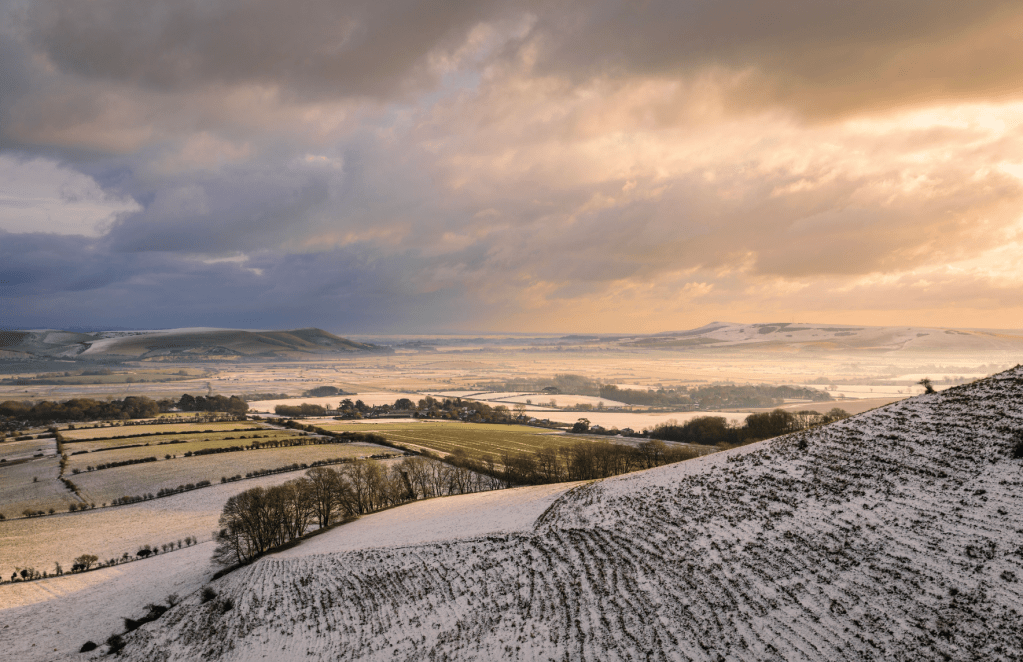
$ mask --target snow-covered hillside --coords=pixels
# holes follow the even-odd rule
[[[1023,367],[980,382],[900,402],[826,428],[570,490],[539,517],[531,531],[398,547],[267,558],[212,584],[221,597],[201,605],[196,595],[128,638],[127,659],[143,661],[207,659],[535,659],[850,660],[897,659],[1006,660],[1023,658],[1023,463],[1011,454],[1023,424]]]

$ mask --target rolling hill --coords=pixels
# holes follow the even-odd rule
[[[690,461],[576,487],[554,501],[529,530],[356,549],[344,547],[345,527],[335,529],[308,547],[265,558],[212,583],[220,597],[204,604],[195,593],[158,620],[127,637],[126,659],[147,662],[169,660],[341,659],[844,660],[882,659],[1011,660],[1023,657],[1023,461],[1013,455],[1023,433],[1023,366],[988,379],[907,400],[825,427]]]
[[[36,331],[6,332],[0,336],[0,345],[6,358],[130,359],[189,358],[299,358],[311,355],[391,351],[376,345],[352,341],[315,328],[285,331],[257,331],[222,329],[179,329],[154,331],[79,333],[46,330]]]
[[[734,351],[869,352],[893,352],[944,353],[956,351],[974,353],[1014,352],[1017,357],[1023,349],[1023,331],[956,329],[929,327],[882,327],[786,323],[743,324],[724,322],[714,322],[692,330],[631,337],[616,337],[615,344],[622,347],[673,350],[707,349],[717,351]]]

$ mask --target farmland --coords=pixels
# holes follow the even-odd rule
[[[150,435],[161,435],[171,433],[179,433],[184,434],[205,432],[209,431],[222,432],[252,428],[253,424],[242,421],[230,422],[165,423],[134,425],[113,425],[109,426],[101,425],[64,430],[60,433],[66,441],[71,442],[94,439],[101,439]]]
[[[338,458],[356,458],[382,453],[394,453],[394,450],[369,444],[323,444],[293,447],[264,449],[173,459],[112,468],[74,475],[72,479],[88,502],[99,504],[109,503],[121,497],[146,494],[206,480],[218,484],[221,478],[287,466],[295,463],[306,464]]]
[[[100,642],[110,634],[123,628],[123,617],[144,614],[146,604],[163,602],[171,594],[187,595],[208,580],[216,569],[210,562],[213,544],[207,542],[138,562],[110,567],[86,573],[57,577],[38,581],[0,586],[0,605],[3,621],[0,631],[0,649],[7,660],[43,660],[57,662],[87,657],[77,653],[84,642],[91,639]],[[53,559],[48,557],[45,565],[52,570]],[[0,563],[0,570],[10,569],[10,565]],[[39,637],[25,634],[39,632]]]
[[[249,445],[255,442],[264,443],[271,443],[283,440],[292,440],[304,436],[297,432],[268,429],[260,429],[256,431],[239,431],[182,435],[170,435],[162,437],[121,438],[108,440],[86,441],[65,446],[66,452],[71,453],[68,468],[69,472],[75,468],[84,469],[85,465],[101,462],[110,462],[154,455],[161,458],[167,454],[181,456],[185,453],[214,448]],[[126,445],[132,445],[132,448],[121,448]]]
[[[471,457],[479,458],[488,454],[499,460],[502,453],[534,452],[549,444],[563,442],[566,438],[561,435],[526,426],[464,423],[456,422],[423,422],[419,423],[399,423],[375,426],[372,431],[383,436],[390,442],[413,448],[425,448],[449,455],[459,449]],[[333,431],[355,431],[366,430],[359,424],[325,424],[322,428]]]
[[[49,438],[25,440],[21,441],[5,441],[0,444],[0,460],[5,460],[8,462],[21,459],[29,459],[39,454],[46,455],[56,455],[56,443],[54,438],[50,437]]]
[[[1017,432],[1023,424],[1023,371],[1022,367],[981,382],[907,400],[836,423],[686,462],[590,483],[567,492],[546,509],[529,529],[465,539],[455,530],[446,539],[330,551],[314,539],[306,556],[300,547],[260,560],[211,584],[234,608],[228,611],[202,606],[196,594],[153,625],[127,636],[126,660],[253,659],[529,659],[851,660],[1015,660],[1023,656],[1023,632],[1019,620],[1022,533],[1017,524],[1023,514]],[[342,529],[325,534],[324,545],[343,536]]]
[[[13,463],[9,466],[0,466],[0,510],[7,518],[20,517],[24,509],[48,511],[52,508],[58,511],[64,511],[73,503],[79,503],[75,497],[59,479],[59,458],[48,457],[17,463]]]
[[[213,486],[167,497],[114,508],[104,508],[37,518],[0,521],[0,577],[7,579],[14,567],[34,567],[40,570],[52,570],[56,561],[69,570],[73,558],[84,553],[94,553],[103,560],[120,556],[125,552],[132,554],[144,544],[163,544],[193,535],[201,541],[208,540],[217,523],[223,504],[230,496],[256,486],[268,487],[299,477],[303,472],[290,472]],[[7,587],[0,585],[0,604],[4,604]]]

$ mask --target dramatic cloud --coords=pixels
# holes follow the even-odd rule
[[[1023,7],[1009,2],[596,2],[310,2],[289,8],[269,0],[135,3],[122,0],[18,1],[0,8],[0,293],[6,326],[58,326],[63,315],[83,326],[324,326],[338,331],[521,330],[663,330],[729,319],[798,315],[802,320],[945,324],[1015,326],[1020,314],[1023,179],[1023,95],[1014,63],[1023,58]]]

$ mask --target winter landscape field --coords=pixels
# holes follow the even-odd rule
[[[1023,654],[1023,633],[1018,626],[1023,571],[1019,458],[1015,454],[1023,421],[1023,368],[981,382],[917,397],[826,427],[679,464],[586,485],[567,491],[524,530],[368,549],[331,549],[327,538],[307,555],[299,550],[266,558],[211,584],[219,597],[203,603],[195,593],[156,622],[129,635],[125,655],[136,660],[258,659],[270,651],[283,658],[380,659],[744,659],[825,660],[864,659],[1014,659]]]
[[[460,345],[434,352],[240,364],[210,363],[181,380],[46,386],[57,396],[92,397],[113,386],[102,398],[148,397],[174,404],[182,393],[247,395],[257,418],[217,420],[222,414],[167,412],[183,420],[100,420],[22,427],[0,443],[0,620],[0,647],[25,660],[99,659],[117,634],[126,659],[515,659],[853,659],[930,657],[1012,659],[1022,648],[1011,619],[1022,572],[1013,488],[1023,481],[1013,448],[1023,426],[1019,369],[970,384],[978,369],[998,368],[1009,354],[962,354],[956,367],[943,355],[903,353],[751,359],[739,338],[737,349],[677,357],[660,348],[588,350],[548,357]],[[494,479],[487,491],[409,501],[357,516],[216,579],[215,536],[227,500],[254,489],[287,486],[317,465],[347,471],[355,459],[371,463],[400,490],[403,455],[421,453],[447,460],[408,480],[463,481],[488,457],[500,475],[503,459],[555,453],[564,463],[579,443],[608,443],[637,449],[650,439],[566,433],[581,418],[591,426],[645,431],[717,417],[736,430],[756,412],[837,410],[861,413],[843,421],[737,447],[667,442],[694,459],[610,478],[518,487]],[[709,385],[782,384],[834,395],[724,411],[631,405],[593,395],[543,392],[544,383],[579,383],[584,390],[612,380],[638,391],[673,393]],[[440,401],[457,398],[444,417],[387,418],[387,405]],[[289,421],[274,409],[303,403],[320,405],[331,413]],[[0,390],[24,404],[41,401],[33,379]],[[149,604],[171,608],[137,630],[124,624],[148,614]],[[94,569],[70,572],[81,555],[95,555]],[[365,408],[354,418],[339,409],[345,399]],[[917,382],[938,374],[930,394]],[[51,630],[32,630],[37,622],[60,623]],[[88,640],[98,644],[93,652],[78,652]],[[331,386],[339,395],[308,395]],[[110,372],[133,371],[129,360]],[[480,413],[505,419],[479,423]]]
[[[360,660],[379,662],[1023,662],[1023,2],[1007,0],[663,0],[537,1],[0,0],[0,662],[326,662]]]

